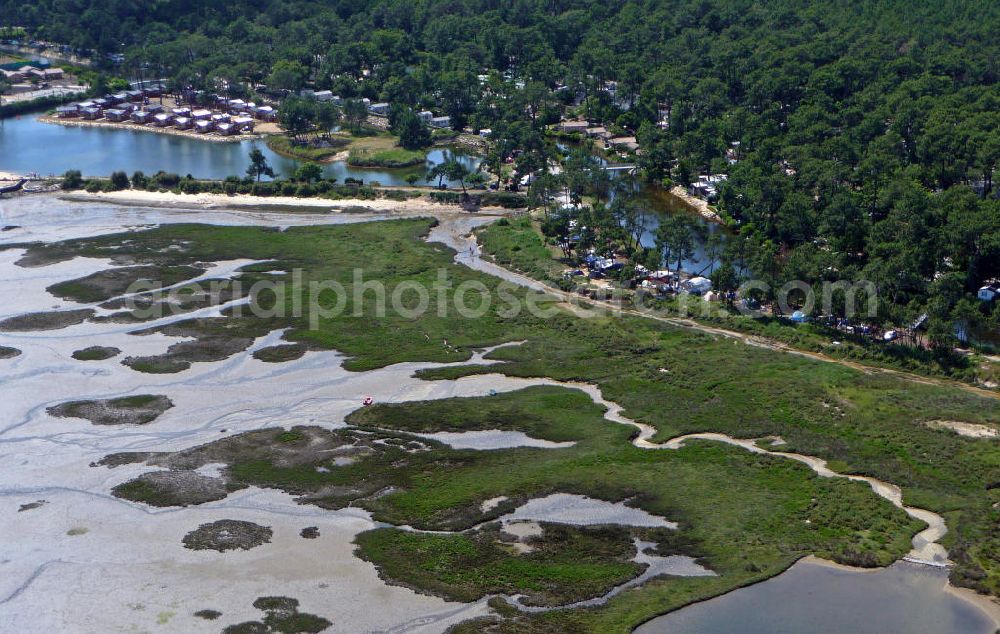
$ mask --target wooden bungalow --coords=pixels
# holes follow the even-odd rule
[[[254,130],[255,122],[253,118],[245,116],[238,117],[234,117],[230,122],[242,132],[252,133]]]
[[[267,121],[274,121],[277,117],[277,113],[273,107],[264,105],[255,108],[253,113],[256,119]]]
[[[431,127],[441,129],[445,129],[449,128],[451,124],[451,120],[449,116],[441,116],[432,118],[429,123]]]
[[[581,120],[566,120],[568,121],[563,121],[558,124],[558,129],[563,132],[574,133],[585,133],[590,126],[589,122]]]
[[[117,122],[123,122],[129,120],[129,113],[125,109],[109,109],[104,112],[104,116],[108,121]]]

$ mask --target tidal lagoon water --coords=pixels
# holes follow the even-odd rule
[[[86,176],[106,176],[117,169],[132,174],[136,169],[151,175],[159,170],[208,179],[221,179],[231,175],[243,175],[249,163],[248,154],[253,147],[260,149],[279,175],[287,176],[297,167],[297,161],[273,153],[262,140],[235,142],[216,142],[151,132],[80,126],[66,126],[41,122],[35,114],[0,120],[0,170],[23,174],[57,175],[71,169],[78,169]],[[407,176],[415,173],[422,178],[427,169],[443,160],[445,149],[435,149],[429,152],[426,166],[401,169],[378,169],[350,168],[344,161],[324,165],[325,174],[342,182],[348,177],[389,185],[405,185]],[[471,168],[478,166],[478,159],[458,153],[458,157]]]
[[[289,176],[300,163],[270,151],[262,140],[235,142],[217,142],[153,132],[82,126],[66,126],[41,122],[35,114],[0,120],[0,170],[21,174],[58,175],[72,169],[80,170],[85,176],[106,176],[115,171],[155,173],[163,171],[209,179],[221,179],[233,175],[243,176],[249,164],[248,154],[253,148],[260,149],[279,176]],[[342,161],[324,164],[324,174],[342,183],[347,177],[384,185],[407,185],[407,177],[415,174],[419,177],[418,184],[426,184],[424,176],[431,167],[443,161],[447,150],[438,148],[430,151],[425,165],[399,169],[352,168]],[[662,190],[644,190],[642,194],[648,212],[643,219],[644,230],[640,240],[645,247],[655,247],[656,229],[667,214],[688,212],[683,201]],[[698,240],[694,254],[682,262],[682,269],[695,274],[708,275],[713,267],[711,257],[705,252],[704,243]],[[724,228],[696,217],[696,222],[708,233],[726,234]],[[476,169],[481,159],[459,152],[452,152],[470,169]]]
[[[946,591],[948,571],[902,562],[885,569],[870,572],[843,569],[808,561],[800,561],[786,572],[768,581],[736,591],[655,619],[638,628],[635,634],[717,634],[738,632],[742,634],[962,634],[992,634],[996,626],[979,608],[964,599]]]

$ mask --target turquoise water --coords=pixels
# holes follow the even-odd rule
[[[106,176],[117,169],[130,173],[140,170],[150,175],[160,170],[207,179],[221,179],[231,175],[243,175],[249,163],[248,155],[251,149],[259,147],[279,175],[288,175],[295,169],[297,162],[271,152],[262,141],[213,142],[172,135],[109,128],[64,126],[39,122],[34,114],[0,121],[0,171],[57,175],[71,169],[78,169],[86,176]],[[441,161],[445,151],[440,148],[429,152],[427,166],[402,169],[372,169],[350,168],[343,161],[324,165],[325,173],[341,182],[348,177],[389,185],[406,185],[406,175],[413,173],[423,176],[428,168]],[[474,168],[479,161],[473,157],[458,155],[469,167]]]
[[[800,562],[786,572],[768,581],[736,591],[655,619],[638,628],[635,634],[842,634],[991,634],[996,630],[991,620],[976,606],[946,591],[947,571],[900,562],[886,569],[870,572],[844,570],[807,562]]]

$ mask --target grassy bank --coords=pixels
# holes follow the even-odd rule
[[[270,149],[280,155],[299,160],[315,162],[329,162],[344,151],[348,152],[347,163],[353,167],[388,168],[412,167],[425,164],[427,153],[423,150],[410,151],[398,146],[398,138],[388,133],[365,130],[358,133],[340,132],[321,137],[315,136],[307,137],[298,142],[285,135],[274,135],[267,137],[266,143]]]
[[[308,139],[298,142],[285,135],[270,135],[266,137],[266,146],[279,155],[303,161],[324,163],[332,161],[335,156],[343,151],[350,144],[350,140],[339,136],[332,135],[322,139]]]
[[[506,268],[520,272],[539,280],[553,282],[562,279],[562,273],[569,268],[557,260],[559,253],[558,248],[544,243],[535,221],[527,215],[512,219],[503,219],[478,234],[483,251],[493,257],[496,262]]]
[[[187,194],[247,195],[264,198],[278,197],[317,198],[332,200],[351,199],[373,200],[379,198],[399,200],[422,196],[423,192],[380,188],[374,186],[351,183],[337,183],[335,178],[309,182],[280,179],[259,182],[234,176],[223,180],[209,180],[192,178],[171,173],[160,172],[152,175],[133,175],[130,180],[130,189],[142,191]],[[117,186],[112,180],[105,178],[89,178],[81,180],[77,186],[68,186],[64,181],[63,188],[67,191],[81,190],[92,193],[121,191],[128,188]]]
[[[359,147],[351,147],[348,158],[348,164],[354,167],[364,167],[399,168],[423,165],[426,160],[426,152],[421,150],[407,150],[403,148],[391,148],[383,149]]]

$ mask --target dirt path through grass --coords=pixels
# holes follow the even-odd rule
[[[519,285],[542,291],[563,300],[563,306],[578,315],[594,309],[615,314],[638,316],[680,327],[739,340],[746,344],[796,355],[827,363],[833,363],[868,374],[879,373],[898,377],[916,383],[961,389],[974,394],[1000,400],[1000,392],[946,379],[927,377],[896,369],[873,366],[845,359],[836,358],[820,353],[802,350],[778,341],[722,328],[705,325],[691,319],[656,315],[636,309],[624,309],[611,302],[583,298],[577,294],[561,290],[545,283],[508,269],[481,257],[479,244],[471,230],[496,219],[475,217],[469,218],[449,216],[439,217],[440,225],[433,230],[428,239],[444,243],[457,251],[455,262]]]

